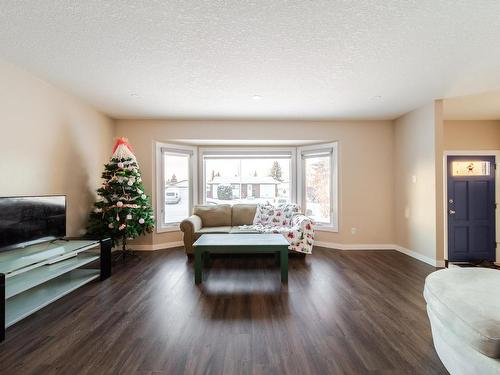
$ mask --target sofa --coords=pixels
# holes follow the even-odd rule
[[[313,223],[309,218],[299,213],[298,206],[289,204],[285,205],[274,206],[267,204],[219,204],[217,205],[198,205],[193,208],[193,214],[181,222],[180,227],[184,235],[184,246],[187,255],[194,255],[193,244],[202,234],[212,234],[229,233],[233,234],[250,233],[254,234],[265,233],[280,233],[290,242],[289,251],[305,254],[311,254],[314,236]]]
[[[427,303],[427,311],[430,322],[435,349],[447,370],[453,375],[485,375],[500,374],[500,270],[475,268],[453,268],[435,271],[426,278],[424,290],[424,297]]]

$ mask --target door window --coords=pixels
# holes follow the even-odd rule
[[[452,161],[452,175],[457,177],[464,176],[486,176],[490,175],[490,161],[466,160],[466,161],[462,160],[460,161]]]

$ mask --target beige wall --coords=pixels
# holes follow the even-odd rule
[[[68,198],[68,235],[78,235],[85,228],[88,213],[95,196],[95,190],[100,186],[100,175],[111,150],[114,126],[112,121],[83,102],[7,63],[0,61],[0,124],[1,128],[0,147],[1,158],[0,165],[0,196],[23,195],[66,194]]]
[[[434,112],[435,154],[435,170],[436,192],[436,201],[435,205],[436,209],[436,250],[435,259],[438,261],[444,261],[444,197],[443,193],[444,189],[443,180],[443,163],[444,141],[444,131],[443,108],[443,100],[438,100],[434,102]]]
[[[431,259],[435,259],[436,255],[436,138],[435,115],[435,102],[429,104],[413,111],[395,120],[394,125],[394,164],[395,238],[396,244]]]
[[[446,120],[444,123],[444,150],[500,150],[500,120],[480,120],[454,121]]]
[[[340,176],[340,198],[339,233],[321,232],[317,234],[316,240],[345,244],[393,244],[393,172],[392,168],[393,144],[393,126],[391,121],[323,122],[291,121],[284,122],[248,121],[188,121],[118,120],[116,124],[116,135],[128,137],[134,148],[141,167],[146,188],[155,195],[154,186],[154,142],[180,139],[197,140],[218,140],[222,139],[239,140],[250,138],[254,140],[306,140],[339,141]],[[157,234],[141,239],[140,243],[148,245],[178,241],[182,239],[181,233],[176,232]],[[358,229],[355,235],[350,234],[352,226]]]

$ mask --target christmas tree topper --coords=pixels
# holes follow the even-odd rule
[[[112,159],[131,159],[136,162],[136,158],[132,150],[132,148],[128,142],[128,139],[123,137],[119,137],[114,145]]]

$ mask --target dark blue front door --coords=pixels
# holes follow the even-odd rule
[[[496,249],[495,218],[495,156],[449,156],[447,161],[448,167],[448,180],[447,184],[448,198],[448,260],[457,262],[474,261],[494,261]]]

